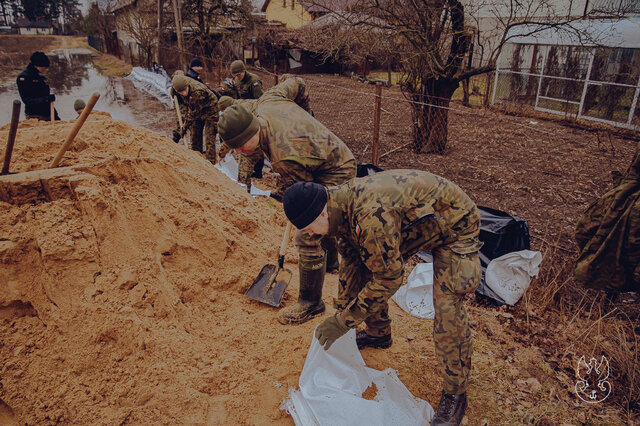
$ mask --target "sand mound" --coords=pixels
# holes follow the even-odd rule
[[[58,169],[42,170],[52,159],[74,123],[46,123],[30,120],[20,123],[11,170],[19,174],[0,177],[0,413],[27,423],[121,424],[126,423],[260,423],[289,420],[277,408],[289,384],[296,384],[313,326],[294,329],[277,325],[275,311],[241,295],[263,265],[274,258],[285,223],[280,206],[270,200],[254,200],[200,156],[155,133],[111,119],[107,114],[92,114]],[[6,141],[9,126],[0,127],[0,140]],[[296,260],[293,246],[288,251],[289,262]],[[276,362],[285,352],[286,362]]]

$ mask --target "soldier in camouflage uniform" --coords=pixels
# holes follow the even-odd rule
[[[225,110],[220,119],[219,130],[222,140],[238,152],[249,155],[260,149],[269,159],[275,171],[280,174],[280,187],[274,193],[276,197],[295,182],[315,182],[325,185],[336,185],[355,177],[356,167],[354,156],[346,145],[334,134],[302,108],[294,102],[305,88],[303,79],[291,78],[265,92],[256,102],[255,115],[242,105],[232,105]],[[298,302],[281,310],[277,318],[283,324],[302,323],[323,312],[325,307],[321,297],[326,267],[337,269],[338,261],[336,242],[334,238],[322,238],[298,230],[295,239],[299,254],[300,288]]]
[[[299,106],[309,113],[313,115],[310,104],[309,90],[304,80],[291,74],[284,74],[280,76],[280,83],[281,93],[287,96]],[[257,150],[253,154],[249,155],[240,154],[239,161],[239,167],[238,182],[246,185],[249,193],[251,188],[251,178],[257,166],[261,168],[263,163],[258,162],[265,157],[261,150]],[[228,96],[222,96],[218,101],[219,108],[222,113],[228,107],[232,105],[243,104],[252,114],[257,115],[257,100],[247,99],[234,99]],[[231,149],[227,144],[222,143],[220,150],[219,157],[224,158]],[[279,181],[278,186],[280,189],[275,192],[274,198],[280,199],[283,192],[282,185]]]
[[[625,175],[619,177],[615,182],[616,186],[592,204],[578,221],[575,235],[580,252],[575,271],[576,281],[589,288],[605,290],[613,295],[618,292],[640,291],[640,143],[638,143],[634,157]]]
[[[251,191],[251,177],[255,170],[259,165],[260,169],[264,163],[264,155],[261,150],[257,149],[252,155],[239,154],[238,163],[239,168],[238,177],[238,182],[245,185],[249,194]],[[234,99],[228,96],[223,96],[217,101],[221,116],[229,106],[236,104],[241,104],[254,114],[257,100],[246,99],[248,100],[238,99]],[[222,141],[220,148],[219,155],[220,161],[233,149],[223,142]]]
[[[391,345],[391,320],[388,314],[388,300],[403,283],[404,261],[419,250],[431,250],[434,257],[434,342],[444,384],[444,391],[432,425],[460,424],[466,408],[466,392],[471,364],[472,348],[471,332],[463,301],[466,294],[476,291],[482,273],[478,253],[482,244],[479,240],[480,216],[476,205],[456,184],[428,172],[412,170],[392,170],[361,178],[354,179],[339,186],[326,188],[314,183],[297,183],[288,189],[283,200],[286,215],[297,228],[313,235],[331,235],[339,238],[342,261],[340,265],[338,296],[336,300],[337,314],[325,320],[316,330],[316,337],[327,350],[337,338],[364,321],[366,329],[355,334],[359,349],[366,347],[385,348]]]
[[[236,60],[231,63],[230,70],[233,76],[233,80],[225,79],[222,86],[219,91],[221,95],[226,95],[236,99],[258,99],[263,93],[262,80],[255,74],[248,72],[244,64],[241,60]]]
[[[193,79],[186,77],[181,71],[177,71],[172,80],[172,89],[180,95],[184,101],[185,111],[183,127],[180,134],[180,139],[195,123],[199,119],[204,122],[207,149],[205,155],[208,160],[214,164],[217,162],[216,153],[215,138],[217,130],[218,115],[217,99],[214,93],[203,84]],[[198,151],[197,146],[191,148]]]

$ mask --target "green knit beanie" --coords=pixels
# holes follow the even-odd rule
[[[227,108],[221,116],[218,123],[218,132],[223,141],[231,148],[234,149],[241,147],[259,131],[260,127],[257,119],[247,108],[240,104],[236,104]]]
[[[223,96],[219,98],[218,103],[219,111],[225,111],[229,106],[233,105],[233,98],[232,98],[228,96]]]
[[[179,71],[177,71],[172,80],[172,86],[175,91],[180,92],[184,90],[188,85],[188,77],[185,76],[183,72]]]
[[[74,110],[78,111],[76,110],[84,109],[86,106],[85,102],[81,99],[77,99],[74,103]]]
[[[230,66],[230,70],[232,74],[239,73],[245,71],[246,71],[245,65],[244,65],[243,61],[239,60],[236,60],[232,62]]]

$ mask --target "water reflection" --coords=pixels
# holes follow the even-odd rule
[[[55,106],[62,120],[76,119],[77,115],[73,108],[74,101],[79,98],[87,102],[93,92],[97,92],[101,95],[96,105],[95,110],[107,112],[115,119],[121,120],[136,125],[141,125],[168,135],[170,128],[165,123],[171,122],[172,111],[168,111],[154,98],[138,91],[133,87],[132,83],[120,77],[109,76],[101,74],[91,61],[91,51],[77,49],[73,50],[56,50],[49,53],[51,66],[45,75],[52,91],[56,96]],[[7,81],[0,83],[0,125],[5,125],[10,121],[12,100],[20,98],[14,76]],[[20,119],[24,121],[24,105],[22,105]]]

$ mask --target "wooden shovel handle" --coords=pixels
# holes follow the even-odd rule
[[[91,112],[96,103],[100,96],[98,92],[94,92],[89,101],[87,105],[77,120],[74,127],[62,147],[61,147],[53,161],[51,162],[50,167],[51,168],[57,167],[61,160],[63,156],[68,149],[72,143],[75,137]]]
[[[179,106],[178,99],[176,95],[174,95],[174,103],[177,114],[179,124],[181,131],[183,128],[183,123],[181,114]]]
[[[5,153],[3,166],[1,174],[3,175],[8,174],[13,149],[16,136],[20,112],[21,102],[18,100],[14,100],[13,103],[12,115],[10,129],[6,148]]]
[[[290,236],[292,226],[291,222],[288,221],[280,248],[279,252],[279,256],[284,256],[286,248],[287,247]]]

